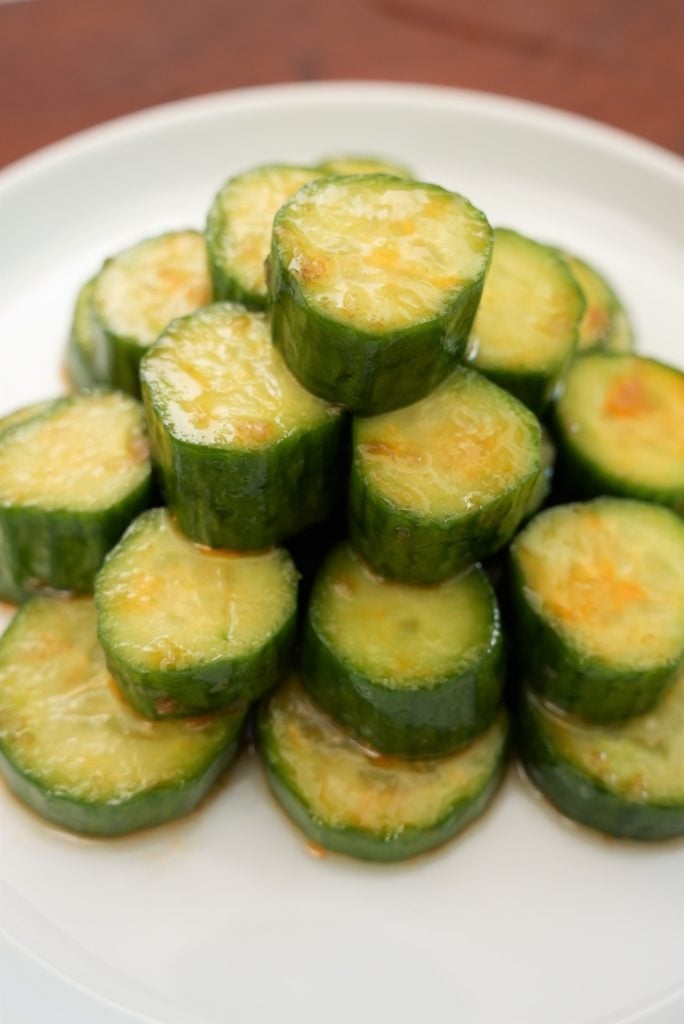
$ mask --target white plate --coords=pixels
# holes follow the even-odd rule
[[[46,825],[0,792],[1,923],[6,933],[4,1020],[108,1024],[115,1021],[240,1022],[458,1021],[467,1024],[662,1024],[684,1020],[684,848],[681,844],[645,845],[611,842],[569,826],[536,798],[513,772],[489,814],[462,838],[442,851],[398,867],[364,865],[332,855],[316,860],[271,800],[253,758],[245,757],[227,782],[197,814],[180,823],[112,842],[79,840]],[[421,176],[461,190],[485,210],[491,219],[564,244],[608,271],[633,312],[642,350],[681,362],[683,170],[677,158],[625,135],[580,119],[509,100],[429,87],[338,84],[267,88],[193,100],[137,115],[81,135],[24,161],[0,175],[0,328],[4,357],[0,410],[59,390],[61,353],[75,290],[107,254],[153,232],[201,222],[211,197],[225,176],[263,160],[309,161],[337,151],[376,152],[408,162]]]

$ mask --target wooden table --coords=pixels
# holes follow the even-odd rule
[[[684,2],[677,0],[490,0],[487,4],[470,0],[31,0],[20,2],[0,2],[0,165],[68,134],[129,111],[185,96],[255,84],[321,79],[381,79],[437,83],[508,94],[571,110],[610,123],[684,154]]]

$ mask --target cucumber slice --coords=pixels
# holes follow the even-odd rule
[[[258,720],[258,737],[270,785],[286,811],[310,839],[321,846],[365,860],[399,861],[443,844],[482,813],[496,791],[505,766],[508,747],[508,725],[504,713],[471,745],[445,758],[413,760],[386,757],[364,748],[314,704],[294,677],[286,685],[278,689],[262,708]]]
[[[318,166],[320,171],[326,175],[343,176],[374,173],[382,173],[405,179],[411,179],[415,176],[403,165],[395,162],[364,155],[342,155],[325,159]]]
[[[548,499],[551,492],[556,460],[556,448],[546,427],[541,424],[541,443],[540,452],[541,468],[526,508],[524,519],[528,519],[538,512]]]
[[[337,498],[344,423],[341,412],[306,392],[289,372],[278,352],[271,345],[268,320],[264,314],[251,312],[236,304],[215,304],[171,324],[142,362],[142,381],[154,456],[161,469],[168,501],[183,532],[196,541],[215,547],[256,549],[276,542],[329,515]]]
[[[536,412],[541,412],[551,398],[575,352],[579,326],[586,307],[582,293],[565,263],[556,251],[508,229],[499,228],[494,231],[494,247],[492,260],[471,336],[474,366],[496,383],[510,391]]]
[[[618,352],[629,351],[632,347],[632,333],[628,317],[615,292],[606,279],[596,269],[577,257],[565,252],[560,252],[563,258],[584,295],[586,304],[583,316],[579,326],[578,341],[578,352],[596,348]]]
[[[674,679],[684,657],[684,523],[669,510],[644,503],[604,497],[588,503],[558,506],[541,513],[518,535],[511,546],[514,598],[517,621],[516,650],[525,676],[553,704],[596,722],[636,715],[654,705]]]
[[[583,497],[606,494],[638,498],[667,505],[684,515],[684,373],[654,360],[633,356],[592,352],[575,361],[568,374],[564,391],[554,408],[554,425],[563,466],[560,477],[569,495]]]
[[[269,254],[274,216],[280,207],[304,185],[321,176],[320,169],[300,166],[282,165],[266,165],[248,171],[228,180],[215,198],[208,215],[206,234],[215,300],[229,299],[238,301],[253,309],[264,309],[267,304],[267,288],[265,264]]]
[[[33,415],[0,435],[0,597],[16,601],[44,589],[92,592],[95,576],[108,550],[114,545],[130,521],[149,504],[152,489],[151,470],[142,407],[132,399],[120,393],[86,392],[48,404],[39,415]]]
[[[408,581],[430,583],[445,579],[477,560],[495,552],[508,542],[524,515],[540,471],[540,425],[531,412],[509,394],[468,368],[458,368],[429,396],[407,408],[354,422],[352,471],[350,493],[350,533],[355,545],[381,575]]]
[[[450,753],[482,732],[496,717],[503,683],[502,637],[497,603],[485,573],[476,565],[462,575],[430,588],[389,581],[376,575],[347,543],[337,548],[327,559],[314,586],[304,632],[302,659],[302,680],[306,689],[329,714],[378,751],[408,757],[432,757]]]
[[[169,233],[143,241],[106,261],[94,284],[92,300],[96,338],[96,361],[112,385],[138,397],[140,393],[139,366],[143,354],[172,320],[185,315],[211,301],[211,286],[204,238],[199,232],[187,230]]]
[[[527,773],[545,796],[562,812],[575,820],[613,836],[644,840],[663,839],[684,834],[684,677],[683,673],[664,697],[650,712],[621,723],[598,725],[556,711],[530,691],[526,692],[522,708],[520,736],[523,759]]]
[[[305,187],[278,212],[274,222],[269,285],[273,306],[273,339],[298,379],[312,392],[363,415],[400,407],[423,397],[441,381],[464,352],[490,257],[491,233],[487,219],[463,197],[434,186],[379,174],[320,180]]]
[[[83,285],[77,296],[66,354],[66,370],[73,386],[77,390],[88,389],[109,383],[106,370],[97,364],[104,357],[97,347],[98,335],[94,324],[92,302],[95,283],[95,279],[91,279]]]
[[[205,549],[187,540],[173,524],[167,510],[155,509],[140,515],[108,557],[96,583],[98,634],[111,672],[132,704],[149,718],[177,717],[253,701],[274,685],[287,666],[295,628],[297,601],[297,573],[289,556],[282,548],[247,554]]]
[[[167,723],[153,723],[141,717],[122,700],[107,670],[103,653],[97,643],[95,607],[91,599],[56,600],[36,597],[18,613],[0,643],[0,770],[14,793],[44,818],[71,830],[94,835],[116,835],[163,823],[193,810],[237,752],[244,711]]]

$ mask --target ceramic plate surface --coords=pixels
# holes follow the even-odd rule
[[[84,841],[47,826],[0,790],[0,923],[4,932],[1,1020],[106,1024],[135,1020],[182,1024],[277,1022],[460,1022],[464,1024],[682,1024],[684,1010],[684,844],[648,845],[610,841],[571,826],[536,798],[514,770],[485,818],[444,850],[400,866],[369,866],[333,855],[316,859],[272,801],[254,757],[247,755],[199,812],[179,823],[117,841]],[[3,348],[0,411],[59,392],[62,352],[75,291],[107,255],[156,231],[202,223],[211,198],[226,176],[266,160],[309,162],[340,151],[383,154],[411,165],[419,176],[462,191],[498,223],[577,250],[609,274],[634,316],[640,350],[682,364],[684,172],[678,158],[608,128],[516,101],[425,87],[333,83],[243,91],[175,104],[105,125],[34,156],[0,174],[0,333]]]

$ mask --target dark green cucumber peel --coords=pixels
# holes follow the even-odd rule
[[[684,659],[684,636],[680,654],[671,660],[648,669],[640,668],[631,670],[623,664],[616,665],[588,653],[567,634],[561,634],[534,605],[529,596],[530,588],[516,554],[517,547],[526,536],[523,530],[511,545],[509,556],[510,601],[514,626],[513,657],[521,677],[531,679],[538,693],[558,707],[596,723],[616,721],[640,714],[655,706],[672,684]],[[586,505],[608,505],[613,501],[621,503],[619,499],[602,498]],[[639,508],[640,502],[625,503]],[[562,509],[573,509],[571,504]],[[556,511],[552,509],[541,515]]]
[[[455,792],[453,798],[437,819],[423,826],[398,826],[391,831],[367,829],[352,825],[331,824],[315,813],[306,794],[297,784],[280,751],[269,720],[269,698],[260,705],[256,721],[257,739],[269,784],[276,798],[290,817],[311,841],[320,847],[366,861],[395,862],[407,859],[439,847],[454,837],[484,812],[498,789],[507,764],[510,744],[508,721],[504,712],[486,735],[495,748],[486,780],[476,791]],[[368,763],[367,784],[371,793],[375,783],[382,787],[383,762],[376,753],[371,755],[358,747]],[[423,762],[429,772],[430,760]],[[333,731],[340,728],[330,721]],[[465,756],[460,752],[450,757]],[[373,777],[379,771],[379,778]]]
[[[115,544],[133,518],[150,504],[153,486],[151,467],[142,480],[118,501],[103,509],[93,510],[42,507],[38,504],[0,504],[0,598],[15,603],[42,591],[72,591],[78,593],[92,593],[96,575],[107,553]],[[32,416],[28,422],[48,418],[79,398],[67,398],[41,405],[38,416]],[[6,432],[0,443],[21,428],[25,420]],[[92,398],[95,402],[100,393],[92,392]]]
[[[345,482],[338,469],[346,450],[346,422],[343,415],[331,410],[315,425],[297,429],[271,443],[244,448],[188,440],[170,426],[161,400],[157,403],[154,363],[158,346],[154,346],[142,362],[142,384],[153,458],[160,472],[166,501],[174,513],[183,532],[196,541],[210,546],[246,550],[268,546],[326,519],[335,508]],[[255,318],[264,316],[227,302],[207,307],[188,317],[175,321],[160,339],[160,345],[168,338],[179,336],[196,319],[246,314]]]
[[[684,798],[680,803],[649,799],[640,801],[629,798],[612,787],[597,775],[573,762],[559,749],[548,730],[548,718],[559,719],[558,712],[544,708],[543,702],[530,691],[524,691],[520,703],[517,724],[518,746],[525,770],[532,781],[544,796],[562,813],[577,822],[615,837],[646,841],[666,839],[684,835]]]
[[[540,470],[540,457],[527,477],[519,479],[485,504],[450,515],[433,515],[396,504],[380,491],[363,471],[358,458],[353,454],[349,495],[349,533],[354,544],[365,558],[381,575],[411,582],[428,584],[438,582],[456,574],[473,563],[496,553],[509,541],[523,518],[537,484]],[[517,413],[528,424],[530,435],[540,444],[540,426],[533,414],[513,397],[492,385],[492,394],[514,406]],[[363,421],[355,420],[352,427],[352,451],[357,453]],[[472,370],[462,369],[457,374],[478,377]]]
[[[29,807],[43,818],[66,829],[85,835],[111,837],[162,824],[192,811],[203,799],[240,750],[245,716],[243,709],[225,713],[209,718],[187,720],[187,728],[214,728],[219,735],[207,747],[206,756],[189,771],[181,773],[171,782],[151,784],[133,793],[125,789],[108,797],[87,797],[68,779],[46,779],[43,763],[31,768],[30,755],[23,748],[27,730],[40,730],[40,718],[32,722],[29,708],[24,710],[19,723],[15,722],[12,706],[3,706],[7,701],[7,686],[0,688],[0,771],[11,791]],[[16,637],[33,629],[31,618],[42,604],[53,604],[61,614],[69,614],[69,605],[76,603],[85,604],[84,598],[71,601],[38,598],[28,603],[17,613],[0,641],[0,675],[12,668],[12,646]],[[104,656],[96,646],[94,613],[80,632],[78,643],[85,657],[79,667],[85,685],[91,686],[90,672],[100,672],[104,666]],[[53,661],[62,655],[50,647],[50,624],[37,633],[38,642],[47,641],[47,658]],[[144,741],[145,746],[154,744],[154,724],[144,723],[148,732]],[[70,748],[77,754],[77,728],[70,733]],[[41,663],[34,658],[32,664],[34,676],[41,672]],[[69,685],[81,685],[71,669]],[[126,708],[125,719],[135,714]]]
[[[639,443],[639,407],[631,413],[628,405],[619,418],[627,428],[631,418],[636,429],[631,438],[626,428],[619,437],[601,436],[601,422],[610,424],[606,413],[595,409],[587,410],[589,431],[586,438],[582,429],[587,427],[587,419],[583,424],[572,409],[568,387],[576,376],[590,366],[597,380],[603,369],[618,366],[659,369],[672,374],[672,379],[684,382],[684,376],[680,370],[657,360],[611,352],[591,353],[578,357],[568,375],[564,392],[553,405],[550,423],[557,449],[559,470],[557,476],[560,494],[568,500],[579,498],[593,498],[604,494],[653,502],[670,507],[680,515],[684,515],[684,460],[679,460],[679,480],[677,480],[677,456],[673,453],[671,461],[673,479],[669,485],[638,477],[638,464],[641,459],[648,460],[652,437],[643,448]],[[603,446],[611,443],[619,445],[621,451],[630,450],[630,462],[625,472],[620,472],[610,464],[610,451],[605,457]],[[684,412],[671,424],[669,434],[667,420],[662,420],[663,440],[676,444],[684,424]],[[662,415],[663,405],[662,388],[659,397],[657,388],[653,387],[646,400],[653,403],[654,413]],[[679,387],[684,397],[684,383]],[[638,372],[632,378],[638,383]],[[635,396],[637,404],[640,396]]]
[[[109,380],[108,373],[105,367],[98,364],[102,359],[102,350],[98,343],[98,334],[93,320],[92,299],[95,282],[94,277],[83,285],[77,296],[66,354],[66,370],[75,389],[84,390],[108,384]]]
[[[279,625],[254,649],[245,653],[203,659],[201,651],[197,651],[191,663],[180,668],[169,665],[151,666],[127,652],[118,641],[122,628],[117,619],[116,597],[118,588],[126,584],[128,596],[134,595],[134,586],[129,579],[131,564],[140,564],[157,540],[162,551],[165,514],[160,510],[151,510],[137,519],[108,557],[97,579],[95,599],[98,612],[98,637],[105,654],[109,670],[131,705],[149,719],[166,719],[200,714],[220,709],[246,707],[277,683],[289,665],[296,626],[296,606],[297,574],[287,555],[283,554],[282,571],[291,581],[289,592],[290,608],[284,608]],[[169,579],[178,578],[178,586],[182,587],[182,574],[177,567],[182,557],[172,550],[169,554]],[[213,592],[210,582],[204,599],[227,602],[227,597],[219,591]],[[169,635],[174,636],[174,608],[162,626]],[[239,588],[235,586],[232,599],[240,617],[245,612],[241,606]],[[207,553],[207,572],[211,573],[221,553]],[[156,576],[158,592],[164,583],[155,567],[149,566],[146,579]],[[156,635],[151,630],[141,641],[143,648],[156,641]],[[231,617],[226,613],[224,628],[231,628]],[[137,559],[130,557],[128,550],[133,544]],[[141,604],[140,615],[145,616],[145,607]]]
[[[460,287],[437,315],[408,327],[375,333],[322,312],[311,304],[301,284],[286,266],[280,252],[276,231],[287,215],[287,203],[276,217],[268,272],[272,314],[273,343],[279,348],[292,372],[308,390],[333,403],[342,405],[359,415],[370,415],[410,404],[432,391],[465,354],[470,330],[478,307],[491,252],[491,245],[487,250],[481,271],[474,280]],[[359,176],[360,180],[396,185],[398,179],[381,174]],[[466,202],[467,209],[481,218],[488,231],[490,227],[483,215]],[[321,182],[315,182],[301,192],[318,188]],[[424,186],[437,192],[449,194],[435,186]]]
[[[313,592],[304,628],[301,665],[303,685],[320,706],[358,738],[380,752],[405,757],[437,757],[451,753],[471,740],[489,726],[496,716],[501,698],[504,671],[503,641],[498,610],[493,592],[483,572],[475,569],[491,602],[491,621],[488,641],[474,662],[461,665],[451,673],[395,687],[352,664],[348,657],[335,647],[320,625],[317,610],[318,599],[325,582],[325,566]],[[421,590],[417,586],[415,600],[421,602]]]

